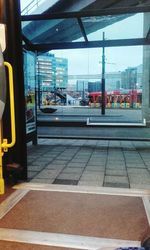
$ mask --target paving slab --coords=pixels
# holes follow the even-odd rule
[[[67,165],[63,164],[65,165],[59,165],[51,163],[47,165],[45,169],[62,169]]]
[[[103,180],[97,180],[99,181],[94,180],[96,181],[89,180],[83,181],[85,180],[80,180],[78,183],[79,186],[86,186],[91,187],[89,186],[93,187],[91,186],[97,186],[102,187],[103,185]]]
[[[106,162],[107,161],[94,161],[90,160],[87,164],[87,166],[105,166]]]
[[[33,171],[28,171],[28,178],[30,179],[35,177],[39,172]]]
[[[53,183],[54,184],[67,185],[78,185],[78,180],[74,180],[70,179],[72,180],[66,179],[55,179]]]
[[[150,174],[148,170],[149,169],[143,168],[127,168],[128,175],[129,174],[140,174],[149,175]]]
[[[48,184],[52,184],[54,181],[54,179],[47,178],[49,179],[43,178],[33,178],[31,181],[31,182],[36,183],[41,183],[45,184],[43,183]]]
[[[72,156],[67,156],[69,157],[65,156],[61,156],[59,155],[54,159],[56,160],[64,162],[69,162],[72,158]]]
[[[65,174],[66,173],[74,173],[81,174],[83,172],[83,168],[71,168],[67,167],[63,169],[61,173]]]
[[[95,181],[103,181],[104,179],[104,172],[96,172],[92,173],[83,173],[80,179],[82,181],[88,181],[86,180]]]
[[[145,174],[129,174],[129,177],[130,185],[135,184],[141,184],[150,185],[150,173],[149,175]]]
[[[112,182],[114,183],[109,182],[105,182],[103,186],[106,187],[110,187],[123,188],[130,188],[130,187],[129,183],[121,183],[117,182],[119,183],[116,183]]]
[[[79,180],[80,176],[81,178],[81,173],[60,173],[57,177],[57,179],[61,179],[72,180]]]
[[[95,165],[97,166],[93,165],[87,165],[85,168],[85,170],[90,171],[95,171],[93,172],[98,171],[96,172],[100,171],[100,172],[105,170],[105,165]]]
[[[106,175],[109,176],[127,176],[127,171],[126,170],[122,170],[110,169],[106,169]]]
[[[72,167],[75,168],[73,167],[80,168],[84,168],[86,165],[86,163],[81,162],[83,163],[72,162],[74,163],[69,163],[68,162],[67,167]]]
[[[91,156],[90,160],[88,161],[93,162],[106,162],[107,157],[99,157]]]
[[[72,158],[75,159],[90,159],[91,155],[84,155],[78,156],[80,155],[76,155]]]
[[[142,164],[135,163],[131,164],[132,163],[126,163],[126,167],[129,168],[146,168],[145,164],[144,163]]]
[[[117,165],[115,166],[120,165],[125,165],[125,161],[119,160],[121,161],[117,160],[113,159],[115,160],[111,160],[107,159],[107,164]]]
[[[106,175],[105,178],[105,182],[108,183],[122,183],[127,184],[128,182],[128,178],[125,176],[110,176]]]
[[[120,163],[124,163],[124,158],[122,157],[123,158],[118,158],[117,156],[113,158],[109,157],[107,157],[107,162],[111,162]]]
[[[143,160],[141,158],[137,159],[139,158],[135,159],[131,159],[127,158],[126,160],[126,164],[127,163],[135,164],[133,163],[142,164],[143,162]]]
[[[150,190],[150,184],[147,184],[143,183],[145,184],[138,183],[134,184],[136,183],[130,183],[130,188],[135,189],[142,189],[146,190],[144,189]]]
[[[148,167],[150,167],[150,160],[147,161],[143,160],[144,164]]]
[[[40,162],[37,160],[35,161],[33,161],[31,165],[35,166],[39,166],[42,167],[46,166],[47,162]]]
[[[112,163],[110,164],[106,164],[106,169],[112,169],[121,170],[125,170],[126,169],[125,164],[123,164],[117,165]]]
[[[43,166],[39,165],[40,166],[32,165],[28,165],[28,170],[31,171],[41,171],[43,168]]]
[[[54,169],[56,170],[45,169],[41,171],[36,177],[37,178],[41,178],[50,179],[48,178],[52,179],[56,178],[60,172],[62,170],[58,170]]]
[[[53,164],[60,165],[66,165],[67,164],[69,160],[63,160],[55,159],[53,162]]]
[[[78,164],[83,163],[87,163],[88,161],[87,157],[86,159],[82,158],[83,159],[78,158],[74,158],[69,162],[72,163],[80,163]]]

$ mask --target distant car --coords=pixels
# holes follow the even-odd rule
[[[89,103],[90,102],[86,99],[82,99],[80,102],[80,105],[83,106],[87,106]]]
[[[46,107],[48,108],[40,108],[40,110],[44,113],[53,113],[58,110],[54,108]]]

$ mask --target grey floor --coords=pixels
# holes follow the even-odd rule
[[[28,181],[41,183],[74,185],[115,187],[128,188],[135,188],[150,189],[150,142],[117,141],[89,140],[73,140],[65,139],[67,140],[57,139],[39,139],[38,146],[28,145]]]

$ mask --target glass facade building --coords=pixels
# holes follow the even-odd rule
[[[68,80],[68,63],[67,59],[63,58],[56,58],[54,54],[46,53],[45,54],[38,56],[37,57],[37,66],[36,71],[37,77],[40,82],[40,90],[43,91],[53,91],[56,89],[66,89]]]

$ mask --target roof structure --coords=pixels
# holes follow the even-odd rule
[[[29,15],[22,15],[22,31],[26,49],[32,50],[43,51],[47,51],[52,49],[75,48],[91,47],[114,46],[118,46],[119,44],[126,45],[141,45],[150,44],[149,38],[150,34],[150,30],[149,29],[144,37],[136,37],[136,39],[132,37],[129,39],[125,39],[121,41],[117,39],[105,41],[100,37],[94,41],[89,40],[88,35],[96,31],[101,30],[106,27],[114,23],[118,22],[138,13],[150,12],[150,0],[83,0],[68,0],[70,1],[62,0],[53,0],[48,3],[48,1],[42,2],[40,6],[34,10],[34,12]]]

